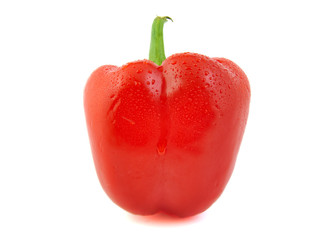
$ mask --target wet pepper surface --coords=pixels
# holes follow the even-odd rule
[[[193,53],[183,53],[170,56],[159,65],[149,60],[135,61],[120,67],[110,65],[102,66],[92,73],[85,88],[84,102],[88,132],[97,173],[103,189],[114,202],[124,209],[134,214],[149,215],[161,211],[182,217],[191,216],[204,211],[211,206],[223,191],[232,173],[247,121],[250,98],[250,86],[245,73],[232,61],[222,58],[213,58]]]

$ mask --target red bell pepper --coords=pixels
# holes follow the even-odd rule
[[[102,66],[93,72],[86,85],[84,95],[84,103],[87,126],[96,170],[102,187],[111,199],[122,208],[134,214],[149,215],[160,211],[182,217],[194,215],[205,211],[222,193],[232,173],[247,121],[250,98],[250,86],[246,75],[234,62],[223,58],[212,58],[194,53],[174,54],[166,59],[164,52],[163,37],[163,25],[169,17],[157,17],[152,26],[152,34],[150,52],[150,59],[131,62],[121,67],[110,65]]]

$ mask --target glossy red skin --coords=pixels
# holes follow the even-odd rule
[[[170,56],[159,66],[148,60],[132,62],[121,67],[111,66],[102,66],[92,73],[85,88],[84,99],[86,119],[95,166],[101,185],[110,198],[119,206],[133,214],[148,215],[161,211],[181,217],[191,216],[205,211],[222,193],[232,173],[247,121],[250,98],[250,86],[245,73],[235,64],[229,60],[221,58],[210,58],[199,54],[183,53]]]

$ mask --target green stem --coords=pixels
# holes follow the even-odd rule
[[[163,29],[164,23],[168,20],[172,20],[170,17],[166,16],[164,17],[156,17],[154,20],[152,25],[151,40],[149,55],[149,59],[158,65],[161,65],[164,60],[166,59],[165,55],[163,37]]]

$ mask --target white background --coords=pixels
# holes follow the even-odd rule
[[[329,239],[329,156],[328,152],[329,138],[329,94],[329,39],[328,35],[329,17],[326,1],[220,1],[170,1],[123,1],[67,1],[8,1],[0,2],[0,229],[0,239],[227,239]],[[122,65],[127,62],[147,58],[149,45],[151,24],[156,15],[169,15],[175,21],[166,23],[164,31],[167,57],[174,53],[187,51],[200,53],[213,57],[226,57],[236,62],[246,73],[250,80],[252,95],[249,119],[234,173],[224,193],[212,207],[198,216],[183,220],[171,219],[165,216],[145,217],[132,216],[112,203],[104,193],[99,183],[94,168],[85,123],[83,108],[83,88],[91,72],[99,66],[106,64]]]

